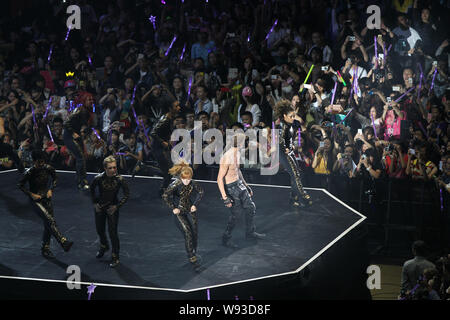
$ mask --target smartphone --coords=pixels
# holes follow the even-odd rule
[[[443,171],[443,161],[440,161],[439,164],[439,170],[442,171]]]
[[[326,66],[322,66],[321,69],[323,71],[328,71],[328,68],[330,67]]]
[[[433,66],[437,66],[438,62],[437,61],[433,61]]]
[[[278,79],[277,78],[277,75],[271,75],[271,79],[274,80]]]
[[[384,59],[384,54],[380,53],[379,55],[378,53],[378,58],[380,59]]]
[[[389,103],[393,102],[392,101],[392,98],[390,97],[386,97],[386,101]]]
[[[324,141],[320,141],[319,146],[321,148],[325,147],[324,146]]]
[[[398,86],[393,86],[392,89],[392,91],[397,92],[401,91],[400,90],[400,87]]]
[[[412,78],[408,78],[408,83],[411,84],[413,83],[413,79]]]
[[[409,153],[413,155],[415,155],[415,149],[409,149]]]
[[[304,88],[309,89],[313,88],[312,87],[312,85],[308,84],[304,84]]]
[[[357,130],[358,135],[362,135],[362,129],[358,129],[358,132]]]
[[[354,42],[356,39],[356,37],[354,36],[350,36],[349,38],[349,42],[350,41]]]

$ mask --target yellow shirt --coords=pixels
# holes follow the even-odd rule
[[[330,174],[330,172],[327,168],[327,162],[326,162],[324,157],[320,155],[318,155],[319,161],[318,159],[318,164],[314,170],[315,173],[320,174]]]

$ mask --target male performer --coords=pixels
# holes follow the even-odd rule
[[[255,232],[254,217],[256,213],[256,207],[251,197],[253,193],[251,189],[246,182],[239,167],[240,149],[244,148],[245,139],[245,135],[241,133],[237,133],[233,138],[233,145],[221,158],[217,181],[219,189],[226,207],[231,208],[231,214],[226,228],[222,238],[222,244],[227,247],[233,248],[237,248],[237,245],[231,242],[231,234],[236,222],[238,216],[243,209],[246,211],[246,238],[263,239],[266,234],[260,234]],[[223,178],[226,184],[224,187]]]
[[[92,94],[86,93],[80,98],[83,103],[77,106],[77,109],[72,113],[64,124],[64,142],[67,147],[75,157],[76,161],[76,171],[78,183],[78,188],[82,190],[89,190],[89,185],[86,176],[86,160],[84,154],[84,144],[81,135],[81,127],[86,124],[90,126],[91,122],[90,107],[91,109],[94,101]]]
[[[105,228],[106,220],[108,220],[108,227],[109,235],[112,245],[112,262],[109,267],[116,267],[119,263],[119,251],[120,247],[118,235],[118,230],[119,208],[127,202],[129,195],[129,188],[124,178],[117,174],[117,168],[116,159],[112,156],[107,156],[103,162],[105,171],[95,177],[90,186],[92,198],[95,209],[95,213],[96,229],[100,239],[100,248],[95,257],[99,258],[103,257],[104,253],[109,250],[108,242],[106,237]],[[122,188],[123,196],[119,202],[117,196],[120,188]],[[96,197],[96,191],[97,185],[99,188],[99,195]]]
[[[56,186],[57,180],[54,168],[45,163],[45,154],[40,150],[34,150],[32,153],[32,157],[34,165],[26,171],[23,177],[18,184],[19,188],[32,199],[34,205],[39,215],[43,220],[44,224],[44,233],[43,233],[41,253],[46,258],[54,258],[54,256],[50,250],[50,243],[51,235],[53,235],[67,253],[70,249],[74,242],[69,241],[64,237],[62,235],[58,229],[54,218],[53,207],[51,199],[53,195],[53,190]],[[28,182],[29,184],[29,190],[24,186]]]

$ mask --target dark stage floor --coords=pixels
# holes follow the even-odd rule
[[[47,261],[40,256],[40,245],[43,228],[41,221],[32,210],[29,201],[16,186],[19,176],[16,171],[0,173],[0,276],[56,280],[67,280],[66,268],[70,265],[78,265],[82,273],[82,282],[101,284],[148,287],[159,292],[190,292],[210,288],[254,283],[265,279],[295,275],[327,250],[338,245],[343,237],[363,221],[365,217],[346,206],[326,192],[318,189],[308,190],[316,204],[306,211],[290,208],[288,201],[290,187],[256,185],[252,187],[257,208],[256,225],[258,231],[267,234],[267,240],[249,241],[244,240],[244,218],[240,218],[233,234],[234,241],[241,247],[237,251],[221,246],[221,235],[226,225],[229,213],[220,199],[216,182],[200,182],[205,190],[205,197],[198,207],[199,217],[199,241],[198,252],[202,257],[205,270],[199,274],[195,273],[187,261],[183,237],[174,224],[173,215],[158,196],[159,179],[141,177],[127,178],[131,193],[130,199],[120,212],[119,233],[121,244],[121,266],[114,270],[108,266],[110,254],[99,260],[94,257],[99,245],[95,229],[93,208],[88,194],[76,190],[74,173],[58,172],[59,182],[54,194],[54,202],[56,221],[63,234],[75,242],[70,253],[64,253],[52,238],[52,250],[56,257],[55,261]],[[40,286],[46,285],[39,280]]]

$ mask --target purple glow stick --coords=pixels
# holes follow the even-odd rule
[[[95,104],[93,104],[93,111],[95,114]]]
[[[135,85],[133,92],[131,103],[130,105],[132,106],[134,103],[136,90],[137,86]]]
[[[337,89],[337,82],[335,82],[334,88],[331,101],[330,105],[333,105],[335,97],[335,96]]]
[[[92,293],[93,294],[96,287],[95,285],[91,284],[92,285],[88,286],[88,300],[92,299],[91,298]]]
[[[168,55],[171,49],[177,38],[176,34],[172,40],[171,45],[170,43],[169,47],[166,52],[165,55],[166,56]]]
[[[371,115],[372,124],[376,140],[377,138],[378,140],[376,129],[374,118],[372,114]]]
[[[413,87],[410,88],[410,89],[403,94],[398,98],[394,101],[397,103],[405,96],[415,88]]]
[[[189,101],[190,96],[191,92],[192,82],[192,76],[189,81],[188,94],[187,101]]]
[[[88,54],[88,60],[90,65],[92,66],[92,60],[90,54]]]
[[[351,113],[352,112],[354,108],[352,108],[344,118],[342,121],[343,123]]]
[[[387,50],[387,53],[389,53],[390,49],[391,51],[392,45],[391,43]]]
[[[377,46],[377,36],[374,36],[374,43],[375,59],[375,65],[377,68],[378,62]]]
[[[66,34],[65,41],[69,40],[68,39],[71,28],[70,25]]]
[[[161,0],[161,4],[165,5],[167,3],[163,0]]]
[[[434,87],[435,79],[437,72],[437,67],[434,72],[431,85],[430,89],[430,93],[432,91]]]
[[[207,300],[210,300],[210,289],[207,289]]]
[[[298,146],[301,147],[301,130],[299,127],[298,132]]]
[[[186,47],[186,45],[185,43],[180,57],[180,63],[183,59]]]
[[[267,35],[265,39],[267,41],[270,35],[273,31],[278,22],[278,19],[276,19],[273,25]]]
[[[150,21],[153,25],[154,30],[156,30],[156,24],[155,26],[156,20],[156,16],[151,15],[149,19]]]
[[[356,68],[354,72],[354,87],[355,85],[354,91],[357,95],[358,93],[358,85],[359,87],[358,80],[358,69]]]
[[[423,74],[423,70],[421,64],[419,63],[417,63],[420,70],[421,74]]]
[[[48,112],[51,105],[52,97],[50,97],[46,110],[45,114],[44,115],[44,120],[47,116]]]
[[[93,131],[96,136],[100,141],[101,139],[101,138],[98,133],[93,127],[92,129]]]
[[[33,105],[31,105],[32,113],[33,121],[36,126],[36,124],[35,111]]]
[[[247,42],[250,42],[250,33],[248,33]]]
[[[423,73],[421,73],[420,76],[419,89],[417,93],[417,98],[420,99],[420,94],[422,86]]]
[[[53,43],[50,48],[49,54],[48,57],[48,62],[50,62],[52,54],[53,48]]]
[[[54,140],[52,135],[51,130],[48,124],[47,125],[48,132],[52,142],[54,142]]]
[[[125,156],[126,154],[127,153],[117,152],[114,154],[119,155]]]

